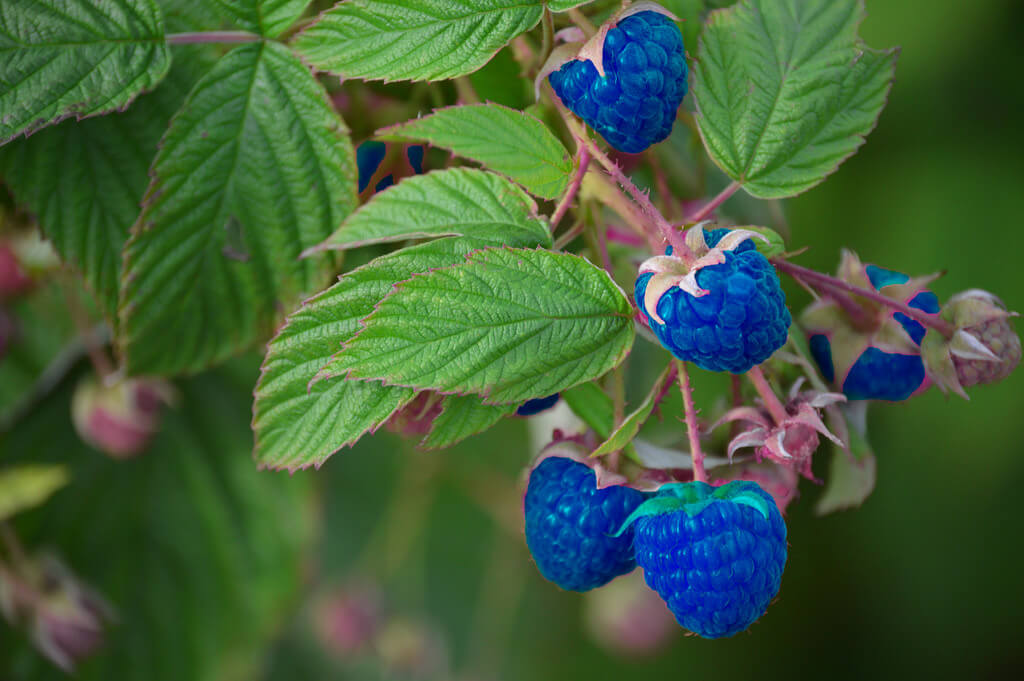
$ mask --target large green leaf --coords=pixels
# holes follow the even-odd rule
[[[125,107],[140,93],[153,87],[164,77],[170,65],[170,52],[163,42],[164,28],[160,8],[151,0],[4,0],[0,7],[0,144],[71,116],[82,118]]]
[[[341,448],[355,443],[363,434],[374,429],[415,396],[415,390],[398,387],[385,387],[380,382],[344,380],[340,378],[313,382],[320,370],[360,328],[359,324],[389,292],[395,283],[429,270],[461,261],[466,254],[487,244],[474,239],[446,238],[389,254],[347,274],[333,286],[306,303],[288,319],[287,323],[270,343],[255,392],[253,426],[256,437],[255,458],[260,464],[275,468],[299,468],[320,464]]]
[[[497,246],[507,243],[530,243],[550,245],[549,231],[545,221],[537,216],[537,207],[533,200],[514,184],[497,175],[474,169],[454,168],[412,177],[377,195],[367,204],[351,215],[322,246],[326,248],[351,248],[369,244],[444,236],[470,236]]]
[[[303,12],[310,0],[215,0],[215,2],[243,28],[270,37],[277,36],[289,28]]]
[[[300,261],[299,253],[323,241],[356,205],[355,160],[346,127],[331,107],[324,91],[306,68],[280,44],[268,42],[241,46],[224,56],[193,90],[162,141],[145,206],[126,249],[120,307],[119,345],[130,373],[170,373],[193,371],[218,362],[270,333],[282,309],[289,309],[304,295],[319,289],[326,282],[332,263],[323,256]]]
[[[140,210],[140,202],[149,181],[147,171],[168,123],[208,62],[194,53],[176,60],[168,76],[153,93],[142,97],[127,111],[77,122],[67,121],[0,148],[0,173],[18,202],[24,204],[36,217],[63,260],[79,269],[111,320],[116,316],[122,250]]]
[[[865,136],[874,128],[893,82],[897,50],[876,51],[866,47],[856,35],[864,13],[862,0],[744,0],[733,7],[713,12],[704,32],[697,61],[695,93],[700,130],[712,159],[752,195],[764,198],[778,198],[796,195],[820,183],[863,144]]]
[[[490,404],[508,403],[546,396],[601,375],[619,363],[630,350],[634,334],[630,301],[605,271],[574,255],[541,250],[491,248],[469,255],[464,263],[430,272],[399,284],[364,322],[365,327],[325,369],[324,375],[381,380],[391,384],[450,392],[482,394]]]
[[[403,141],[420,141],[451,150],[455,154],[474,160],[516,181],[534,195],[547,199],[557,198],[564,192],[575,170],[574,161],[563,145],[541,121],[526,113],[495,104],[453,106],[437,110],[433,114],[387,128],[379,132],[380,139]]]
[[[67,465],[73,480],[42,508],[19,516],[19,528],[27,546],[55,549],[85,581],[95,586],[116,608],[118,619],[109,632],[107,645],[81,667],[74,678],[128,681],[211,681],[258,678],[264,649],[299,594],[302,551],[313,537],[309,480],[257,472],[250,459],[247,390],[253,372],[246,370],[242,376],[206,375],[184,384],[179,407],[166,413],[164,427],[149,451],[132,461],[114,461],[80,443],[71,428],[68,389],[49,400],[8,436],[0,436],[0,451],[19,459]],[[17,645],[0,646],[0,670],[27,681],[68,677],[30,650],[23,638]]]
[[[295,49],[309,63],[318,69],[345,77],[373,80],[439,80],[468,74],[480,68],[500,49],[514,38],[535,25],[541,17],[543,5],[541,0],[361,0],[347,0],[329,10],[296,38]]]

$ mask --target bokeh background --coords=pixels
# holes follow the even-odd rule
[[[861,678],[1018,679],[1024,664],[1020,614],[1024,608],[1024,548],[1019,491],[1024,478],[1021,416],[1024,373],[973,391],[969,403],[933,391],[904,404],[872,407],[870,438],[878,458],[878,486],[862,508],[817,518],[812,510],[820,489],[806,482],[788,513],[790,556],[780,597],[760,623],[733,639],[712,642],[674,635],[652,654],[623,655],[591,634],[592,597],[562,592],[539,577],[520,534],[518,477],[532,453],[526,423],[510,421],[449,451],[423,454],[385,431],[332,458],[321,470],[287,474],[256,472],[250,458],[249,408],[259,357],[247,357],[182,384],[183,396],[151,453],[130,463],[113,463],[79,442],[66,419],[74,375],[0,443],[0,460],[56,460],[71,464],[75,480],[43,509],[20,516],[16,526],[31,548],[53,547],[122,612],[108,651],[83,666],[82,676],[109,679],[457,679],[466,681],[655,678],[774,679]],[[1024,309],[1021,216],[1024,205],[1024,94],[1023,3],[1018,0],[870,0],[862,34],[872,47],[903,46],[890,103],[864,148],[823,185],[785,205],[793,246],[811,246],[801,263],[832,272],[844,245],[879,265],[918,274],[949,270],[933,287],[942,299],[972,286],[1001,294],[1011,308]],[[37,657],[23,635],[0,623],[0,680],[61,677]],[[367,649],[350,651],[372,629]],[[792,301],[807,300],[791,286]]]

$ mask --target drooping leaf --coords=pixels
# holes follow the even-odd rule
[[[350,216],[321,247],[331,249],[351,248],[376,243],[445,236],[469,236],[496,246],[508,243],[526,243],[550,245],[549,230],[545,221],[537,216],[537,207],[533,200],[514,184],[497,175],[479,170],[463,168],[454,168],[411,177],[379,194]]]
[[[64,466],[54,465],[25,464],[11,467],[0,468],[0,522],[5,521],[17,513],[34,508],[43,503],[68,482],[69,478],[67,470]]]
[[[24,204],[35,216],[62,259],[79,269],[109,318],[116,317],[121,256],[130,228],[140,212],[140,203],[149,180],[147,171],[167,125],[200,75],[211,62],[196,52],[179,54],[169,74],[152,93],[140,97],[128,111],[80,121],[67,121],[0,148],[0,174],[18,202]]]
[[[866,47],[858,37],[858,27],[864,16],[863,0],[746,0],[731,7],[713,12],[704,31],[697,60],[695,93],[700,130],[712,159],[752,195],[768,199],[794,196],[818,184],[859,148],[878,120],[893,80],[897,50],[876,51]]]
[[[559,197],[567,186],[575,170],[574,161],[563,145],[541,121],[528,114],[496,104],[481,104],[443,108],[430,115],[386,128],[378,133],[380,139],[402,141],[427,142],[479,163],[521,184],[527,191],[541,198],[552,199]]]
[[[638,407],[626,417],[610,436],[592,452],[591,456],[597,457],[621,450],[629,446],[651,414],[662,392],[666,381],[673,376],[671,363],[657,379],[648,394]]]
[[[353,444],[364,434],[375,429],[415,396],[415,390],[399,387],[386,387],[375,381],[349,381],[338,378],[313,382],[318,373],[358,330],[360,320],[370,314],[396,283],[420,273],[459,262],[470,252],[485,246],[485,242],[462,238],[446,238],[398,251],[378,259],[345,275],[333,286],[299,308],[269,345],[255,393],[253,426],[256,438],[255,457],[260,464],[274,468],[297,468],[320,464],[341,448]]]
[[[587,382],[561,393],[562,397],[576,415],[602,438],[608,438],[614,428],[614,407],[612,399],[594,382]]]
[[[223,8],[224,12],[233,18],[238,25],[247,30],[269,37],[276,37],[289,28],[303,12],[310,0],[215,0],[216,4]]]
[[[478,395],[449,395],[444,398],[442,411],[434,421],[431,430],[421,443],[423,447],[430,449],[439,449],[449,447],[473,435],[483,432],[505,417],[515,412],[517,404],[495,405],[484,404]]]
[[[314,534],[309,479],[259,473],[249,457],[250,435],[245,383],[252,380],[251,368],[238,377],[223,372],[194,379],[182,386],[180,406],[164,414],[164,425],[149,451],[132,461],[114,461],[82,444],[70,426],[70,390],[64,389],[47,400],[10,434],[0,437],[0,450],[17,458],[67,466],[72,480],[43,507],[17,516],[19,532],[27,547],[54,549],[79,577],[103,595],[116,610],[117,622],[107,631],[107,642],[76,671],[75,678],[86,680],[165,681],[258,678],[265,647],[299,597],[302,557]],[[0,647],[0,667],[27,681],[68,677],[25,645]]]
[[[606,272],[575,255],[541,250],[491,248],[469,255],[463,263],[424,274],[399,284],[364,322],[364,328],[324,370],[323,375],[382,380],[390,384],[449,392],[482,394],[488,403],[500,404],[547,396],[600,376],[620,362],[631,348],[634,332],[629,300]]]
[[[125,107],[139,94],[154,87],[167,73],[171,62],[170,52],[163,40],[164,30],[161,12],[153,0],[5,0],[0,7],[0,144],[71,116],[83,118]]]
[[[269,42],[244,45],[225,55],[195,87],[161,143],[145,205],[127,246],[120,301],[119,345],[129,372],[167,374],[197,370],[222,360],[269,333],[282,310],[324,285],[332,265],[324,255],[300,261],[298,254],[324,240],[356,205],[354,155],[345,125],[330,106],[323,89],[307,69],[281,45]]]
[[[847,448],[834,447],[824,491],[819,498],[815,506],[815,512],[819,515],[861,506],[874,490],[876,479],[876,457],[867,438],[866,400],[839,406],[839,411],[844,422]]]
[[[543,4],[541,0],[475,0],[468,2],[457,0],[348,0],[323,13],[318,20],[297,36],[294,45],[297,52],[315,68],[347,78],[360,78],[370,80],[440,80],[468,74],[480,68],[500,49],[518,35],[532,28],[541,18]]]

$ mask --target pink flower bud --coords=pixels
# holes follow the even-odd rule
[[[169,401],[169,387],[160,382],[137,379],[120,380],[110,385],[104,385],[94,376],[88,376],[80,382],[76,389],[72,402],[72,415],[76,430],[82,439],[95,448],[115,458],[128,458],[143,452],[148,446],[159,427],[162,403]]]
[[[630,657],[650,656],[663,649],[679,629],[673,616],[662,599],[644,583],[642,570],[638,570],[615,580],[604,587],[587,593],[584,614],[587,629],[598,644],[613,654]]]

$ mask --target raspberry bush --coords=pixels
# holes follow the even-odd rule
[[[782,514],[808,484],[823,484],[818,513],[861,505],[874,488],[875,454],[867,439],[867,409],[938,390],[959,394],[1007,378],[1022,358],[1011,302],[974,288],[942,301],[932,288],[938,275],[907,275],[843,250],[835,276],[800,264],[804,246],[792,241],[778,201],[815,189],[870,139],[893,85],[899,50],[869,48],[857,32],[866,11],[861,0],[742,0],[736,3],[555,0],[347,0],[332,6],[300,0],[6,0],[0,12],[0,176],[6,189],[0,222],[0,443],[19,447],[0,463],[0,613],[57,666],[70,671],[105,647],[115,621],[195,617],[189,605],[215,593],[254,611],[236,633],[217,619],[192,623],[212,647],[245,651],[268,639],[271,619],[293,596],[280,571],[299,569],[315,522],[283,523],[292,508],[316,505],[312,470],[386,426],[420,450],[444,450],[520,418],[544,441],[521,457],[522,485],[469,477],[468,488],[487,502],[522,494],[514,525],[542,575],[564,590],[590,592],[637,568],[684,629],[709,640],[746,632],[785,591],[784,566],[802,538],[788,531]],[[172,540],[158,546],[137,579],[98,591],[86,583],[99,557],[70,566],[23,545],[9,519],[77,508],[60,489],[88,483],[118,490],[136,506],[164,505],[198,528],[189,555]],[[385,613],[376,585],[334,588],[315,613],[322,646],[371,657],[390,674],[448,674],[443,638],[421,622]],[[100,472],[70,473],[59,460],[32,461],[45,430],[32,425],[63,390],[69,394],[63,450],[106,454]],[[218,429],[250,387],[252,453],[225,460]],[[199,575],[179,601],[132,600],[132,589],[166,578],[162,566],[181,564]],[[397,504],[410,502],[440,463],[413,458],[402,463]],[[205,660],[181,657],[181,668],[144,678],[213,678]],[[105,679],[130,654],[117,642],[86,672]],[[252,536],[251,555],[217,551],[234,532]],[[714,373],[727,374],[728,389],[701,395],[693,387]],[[372,575],[398,569],[373,553],[359,567]],[[152,528],[137,517],[124,520],[125,536],[147,536]],[[182,529],[153,513],[161,542]],[[624,638],[642,628],[609,626],[598,637]],[[624,597],[649,609],[652,595],[623,588]],[[381,522],[387,531],[418,514],[415,508]],[[259,353],[258,378],[244,371],[245,356]]]

